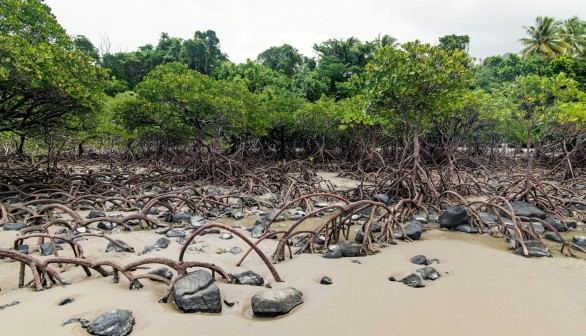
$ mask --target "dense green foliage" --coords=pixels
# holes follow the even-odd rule
[[[548,17],[538,17],[535,26],[526,27],[528,36],[520,40],[524,47],[520,53],[489,57],[477,66],[467,53],[470,39],[467,35],[447,35],[440,38],[436,46],[414,42],[400,44],[390,35],[379,36],[371,41],[361,41],[354,37],[327,40],[313,45],[318,58],[306,57],[289,44],[269,48],[253,59],[239,65],[229,61],[214,31],[196,31],[191,39],[175,38],[163,32],[156,45],[146,45],[130,52],[99,51],[85,36],[69,37],[48,8],[40,0],[5,0],[0,12],[0,131],[48,143],[58,137],[63,145],[82,150],[82,144],[109,144],[123,150],[149,151],[175,147],[202,147],[214,152],[233,152],[242,147],[263,152],[276,159],[317,156],[324,161],[336,155],[351,160],[363,150],[384,142],[403,143],[417,152],[419,145],[428,148],[503,142],[518,146],[545,139],[561,125],[571,123],[578,131],[585,128],[586,60],[585,56],[586,24],[576,16],[561,22]]]

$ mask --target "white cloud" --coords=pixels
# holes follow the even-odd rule
[[[340,0],[300,0],[296,1],[268,0],[229,1],[224,0],[45,0],[61,24],[69,33],[85,35],[98,45],[103,34],[109,37],[113,51],[136,50],[138,46],[149,43],[156,44],[162,31],[176,37],[190,38],[196,30],[214,30],[220,39],[223,52],[227,53],[232,61],[242,62],[249,58],[254,59],[261,52],[272,46],[289,43],[306,55],[313,56],[312,45],[333,38],[346,38],[354,36],[364,40],[372,40],[379,34],[389,34],[404,42],[416,39],[431,43],[437,43],[438,37],[448,34],[468,34],[471,38],[470,54],[482,58],[492,55],[521,50],[517,40],[524,35],[522,25],[532,25],[536,16],[543,15],[564,19],[574,15],[580,15],[586,20],[586,1],[574,0],[490,0],[364,0],[360,1]]]

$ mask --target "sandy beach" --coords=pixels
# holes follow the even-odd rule
[[[294,287],[302,292],[304,303],[285,316],[269,319],[253,317],[249,301],[255,293],[267,289],[260,287],[227,284],[220,277],[216,278],[223,300],[234,303],[233,307],[223,306],[222,314],[186,314],[179,311],[173,303],[157,303],[166,285],[143,279],[144,289],[130,291],[124,278],[116,285],[111,279],[94,275],[88,279],[80,268],[68,269],[62,276],[73,284],[37,292],[33,288],[17,289],[18,264],[4,260],[0,261],[0,306],[18,300],[20,304],[0,311],[3,335],[88,335],[79,324],[60,325],[66,320],[76,317],[92,320],[108,310],[120,308],[133,310],[136,321],[132,335],[190,334],[241,335],[335,335],[339,334],[396,335],[581,335],[586,329],[586,270],[584,260],[561,257],[536,259],[520,257],[506,250],[499,239],[435,229],[426,232],[420,241],[382,248],[376,255],[360,258],[324,259],[318,254],[303,254],[275,265],[286,282],[276,283],[260,259],[252,255],[239,267],[234,266],[241,255],[215,254],[216,249],[234,246],[246,247],[239,239],[221,240],[214,234],[195,239],[206,253],[190,253],[186,259],[208,261],[219,265],[232,274],[250,269],[260,274],[273,288]],[[409,259],[418,254],[439,259],[441,263],[432,265],[442,274],[436,281],[426,281],[426,288],[412,288],[387,279],[392,276],[399,280],[422,266],[410,264]],[[82,242],[88,258],[110,258],[124,262],[141,258],[138,254],[105,252],[106,241],[95,238]],[[150,230],[113,234],[116,239],[122,239],[139,251],[161,237]],[[148,256],[178,257],[180,245],[173,239],[168,249],[151,252]],[[17,233],[1,231],[0,246],[10,246]],[[276,245],[276,241],[267,241],[260,246],[269,255]],[[331,286],[320,285],[319,280],[325,274],[334,280]],[[64,306],[56,306],[65,297],[75,298],[74,302]]]

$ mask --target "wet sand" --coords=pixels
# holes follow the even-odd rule
[[[227,284],[217,276],[217,282],[224,300],[236,303],[233,307],[224,306],[221,314],[183,314],[172,303],[157,303],[164,290],[164,284],[141,280],[145,287],[140,290],[129,290],[126,279],[115,285],[111,278],[103,278],[98,275],[88,278],[80,268],[72,268],[63,273],[63,277],[73,284],[38,292],[30,288],[17,289],[19,264],[0,259],[0,306],[19,300],[19,305],[0,311],[1,335],[88,335],[79,324],[61,325],[67,318],[78,317],[90,320],[109,310],[119,308],[133,310],[136,321],[132,335],[198,334],[231,335],[474,335],[583,335],[586,329],[586,265],[584,260],[563,257],[532,259],[513,255],[499,239],[440,230],[429,230],[420,241],[382,248],[378,254],[360,258],[324,259],[318,254],[303,254],[275,265],[285,282],[276,284],[258,256],[251,255],[240,268],[235,265],[241,255],[215,254],[216,249],[235,246],[246,247],[240,239],[222,240],[216,234],[195,239],[206,254],[189,253],[186,259],[212,262],[222,266],[229,274],[253,269],[275,288],[292,286],[301,291],[305,302],[287,315],[272,319],[252,318],[249,298],[265,288]],[[426,281],[426,288],[411,288],[401,283],[387,280],[391,275],[399,279],[422,267],[410,263],[408,259],[418,254],[440,259],[440,264],[432,264],[442,275],[437,281]],[[88,258],[111,258],[125,263],[142,257],[134,253],[103,253],[108,242],[96,237],[82,243]],[[140,252],[144,246],[152,244],[161,236],[150,230],[113,234],[114,238],[123,240]],[[181,247],[173,237],[169,248],[144,255],[177,258]],[[17,233],[0,231],[0,246],[10,246]],[[277,241],[266,241],[259,246],[270,256],[276,245]],[[319,279],[325,275],[332,277],[333,286],[319,285]],[[76,302],[63,306],[56,306],[65,297],[74,297]],[[60,255],[70,255],[66,248]],[[360,260],[361,264],[353,263],[352,259]],[[31,247],[37,242],[30,240]]]

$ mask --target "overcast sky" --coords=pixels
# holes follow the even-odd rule
[[[59,22],[70,34],[87,36],[98,47],[102,36],[107,36],[111,44],[111,51],[134,51],[139,46],[150,43],[156,45],[161,33],[166,32],[174,37],[191,38],[196,30],[214,30],[220,40],[221,48],[233,62],[244,62],[247,58],[255,59],[258,54],[272,46],[278,46],[288,42],[306,56],[315,56],[311,45],[333,38],[343,39],[354,36],[363,41],[372,40],[379,34],[388,34],[403,42],[417,39],[436,45],[438,37],[449,34],[469,35],[471,39],[470,54],[478,58],[520,51],[518,39],[524,36],[523,25],[533,25],[536,16],[543,15],[564,19],[576,15],[586,20],[586,1],[582,0],[290,0],[76,0],[46,0]]]

